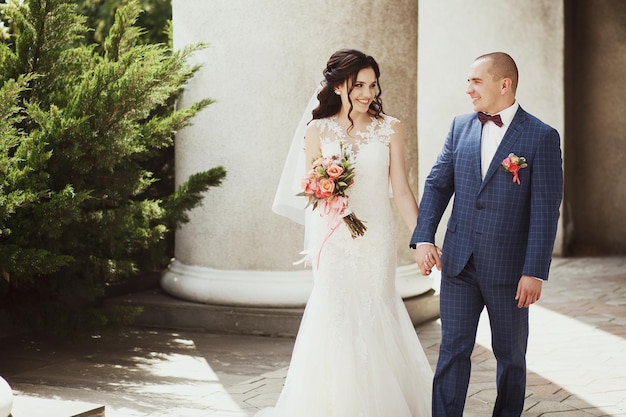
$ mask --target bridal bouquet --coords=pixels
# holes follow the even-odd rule
[[[348,198],[345,194],[346,190],[354,183],[354,167],[350,161],[349,155],[342,150],[342,153],[328,157],[320,156],[313,161],[311,170],[307,176],[301,180],[303,191],[296,195],[305,197],[308,201],[307,207],[312,204],[314,210],[320,208],[322,215],[340,216],[348,227],[353,238],[363,235],[366,230],[365,226],[348,207]]]

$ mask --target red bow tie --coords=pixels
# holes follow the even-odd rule
[[[485,113],[481,112],[478,112],[478,118],[483,125],[488,121],[490,120],[499,127],[503,127],[503,123],[499,114],[493,115],[489,115]]]

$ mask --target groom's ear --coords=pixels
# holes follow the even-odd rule
[[[504,95],[511,92],[512,85],[512,81],[511,78],[506,77],[499,81],[501,82],[500,83],[501,95]]]

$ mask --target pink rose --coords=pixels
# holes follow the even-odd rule
[[[302,187],[304,193],[308,195],[312,195],[314,194],[316,189],[317,189],[317,183],[309,178],[303,178],[301,182],[301,189]]]
[[[344,170],[342,166],[335,164],[333,164],[328,167],[326,171],[330,179],[335,179],[339,177],[343,174]]]
[[[313,161],[312,166],[315,168],[319,166],[323,166],[325,158],[321,157],[320,157]]]
[[[520,166],[515,164],[511,164],[511,165],[507,167],[508,170],[516,176],[520,168]]]
[[[335,188],[335,184],[333,180],[326,178],[321,178],[318,184],[319,188],[316,191],[316,197],[321,199],[330,197]]]

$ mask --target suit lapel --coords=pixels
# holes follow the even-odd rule
[[[516,113],[508,129],[496,151],[480,188],[479,193],[484,188],[486,184],[500,167],[501,163],[509,154],[513,146],[517,141],[521,135],[526,117],[525,111],[520,107]],[[480,164],[480,151],[479,153],[479,166]]]
[[[470,132],[468,136],[468,140],[469,148],[468,150],[471,163],[472,174],[474,179],[479,183],[482,181],[481,166],[481,141],[482,125],[477,118],[471,122],[474,124],[471,127]]]

